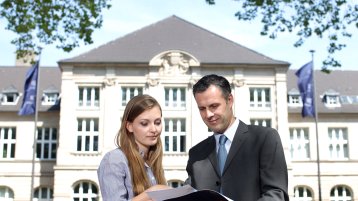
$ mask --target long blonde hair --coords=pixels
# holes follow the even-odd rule
[[[139,95],[134,97],[128,102],[123,115],[120,129],[116,137],[116,141],[117,145],[121,147],[122,150],[127,157],[131,174],[134,195],[138,195],[150,187],[151,183],[147,175],[145,166],[145,162],[142,156],[140,155],[139,150],[134,138],[134,135],[129,132],[126,127],[126,122],[133,122],[136,117],[137,117],[146,110],[150,109],[156,106],[158,106],[161,112],[162,112],[161,108],[158,102],[152,97],[148,95]],[[164,172],[162,164],[163,154],[162,143],[160,137],[155,145],[150,147],[148,154],[147,163],[152,169],[153,173],[158,184],[166,184],[166,180],[164,176]]]

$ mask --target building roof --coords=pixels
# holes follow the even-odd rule
[[[314,80],[316,87],[317,107],[319,113],[358,113],[358,85],[356,84],[358,77],[358,71],[352,71],[334,70],[328,74],[323,72],[319,70],[315,70],[314,76]],[[297,81],[297,77],[294,73],[298,70],[287,70],[287,88],[288,92],[298,91]],[[340,107],[326,107],[323,101],[325,95],[338,95],[341,103]],[[297,108],[289,107],[288,109],[289,113],[300,113],[302,108],[302,107]],[[347,101],[347,96],[350,101]]]
[[[11,112],[18,111],[22,105],[22,101],[24,92],[24,86],[26,73],[30,67],[28,66],[13,66],[11,67],[0,67],[0,95],[7,92],[17,92],[22,94],[19,100],[16,105],[4,105],[0,103],[0,112],[11,111]],[[39,74],[40,78],[39,96],[42,97],[43,91],[47,92],[51,89],[51,92],[58,91],[56,92],[61,93],[61,72],[59,68],[55,67],[42,67],[41,65]],[[59,104],[47,106],[39,105],[39,111],[53,111],[51,110],[59,111]]]
[[[212,64],[269,64],[289,66],[287,62],[275,60],[245,47],[196,25],[195,25],[174,15],[163,20],[145,27],[87,52],[78,56],[72,58],[59,61],[59,64],[64,63],[147,63],[155,56],[162,52],[172,50],[178,50],[187,52],[197,58],[201,64],[209,63]]]

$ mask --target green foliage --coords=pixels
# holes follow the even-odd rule
[[[352,26],[358,29],[358,1],[354,0],[236,0],[238,3],[238,8],[240,8],[235,15],[240,20],[248,21],[256,19],[260,15],[263,26],[261,34],[270,38],[275,39],[280,32],[295,32],[298,38],[294,45],[296,48],[304,44],[305,40],[315,35],[320,38],[328,38],[329,42],[327,49],[328,55],[323,63],[322,70],[327,69],[329,67],[340,67],[341,65],[333,56],[335,52],[339,51],[346,46],[340,39],[346,37],[351,37],[352,34],[348,32],[347,27]],[[209,4],[215,4],[215,0],[205,0]]]
[[[79,45],[80,40],[87,44],[93,43],[92,39],[92,35],[94,31],[102,26],[102,10],[110,8],[109,0],[3,0],[0,6],[0,18],[4,18],[8,21],[6,29],[12,31],[18,35],[10,42],[15,45],[17,50],[17,57],[21,58],[32,52],[39,54],[43,45],[55,44],[57,48],[69,52]]]

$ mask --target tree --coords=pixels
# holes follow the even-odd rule
[[[78,46],[81,40],[86,44],[92,44],[92,32],[102,26],[102,17],[101,13],[104,8],[109,9],[111,6],[108,0],[3,0],[0,6],[0,18],[4,18],[8,21],[6,29],[15,32],[18,36],[10,42],[16,46],[17,58],[23,58],[31,53],[39,54],[43,45],[55,44],[57,48],[69,52],[73,49]]]
[[[321,38],[327,37],[329,42],[327,49],[328,55],[326,59],[323,62],[322,71],[328,71],[328,67],[340,67],[341,65],[334,57],[335,52],[342,50],[347,45],[339,41],[344,37],[350,37],[353,35],[347,30],[351,25],[358,29],[358,4],[356,0],[236,0],[239,4],[240,10],[234,15],[240,20],[249,21],[261,17],[261,21],[263,25],[261,35],[267,36],[270,38],[275,39],[280,32],[296,32],[298,39],[294,44],[295,48],[304,44],[305,40],[315,35]],[[207,3],[211,5],[215,4],[215,0],[206,0]]]

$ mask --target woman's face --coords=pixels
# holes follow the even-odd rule
[[[162,120],[161,111],[158,105],[154,107],[146,110],[141,114],[137,117],[135,118],[133,122],[127,122],[126,128],[127,128],[129,132],[133,133],[136,142],[140,150],[144,151],[148,151],[149,147],[155,145],[157,142],[162,130]]]

